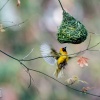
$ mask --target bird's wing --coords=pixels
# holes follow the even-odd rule
[[[51,65],[54,65],[56,62],[58,57],[54,57],[59,55],[58,54],[56,51],[57,50],[55,50],[50,47],[51,46],[46,43],[45,43],[43,44],[42,44],[40,48],[41,52],[41,54],[44,58],[45,61]]]

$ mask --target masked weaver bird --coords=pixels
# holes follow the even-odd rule
[[[63,70],[67,64],[68,61],[70,57],[68,57],[68,54],[66,50],[66,47],[60,48],[59,53],[54,49],[49,46],[51,45],[49,45],[45,43],[46,44],[42,44],[40,48],[41,52],[41,54],[46,62],[50,64],[50,65],[54,65],[56,62],[57,66],[57,67],[54,73],[54,75],[56,78],[60,78],[63,74]]]

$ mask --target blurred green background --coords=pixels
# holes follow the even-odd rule
[[[29,52],[33,49],[33,50],[32,54],[27,57],[26,59],[28,59],[36,57],[41,56],[40,49],[40,45],[45,42],[46,42],[50,43],[58,52],[60,47],[67,46],[68,52],[69,54],[83,50],[87,47],[89,40],[89,35],[87,40],[83,43],[78,45],[68,44],[61,44],[56,40],[56,36],[57,30],[61,22],[62,18],[62,11],[60,6],[57,0],[21,0],[21,4],[20,7],[17,7],[17,0],[9,0],[9,1],[6,5],[0,12],[0,24],[2,24],[5,28],[5,32],[1,33],[0,34],[0,49],[13,56],[20,59],[24,58]],[[8,57],[1,53],[0,54],[0,87],[2,91],[2,98],[0,98],[0,100],[74,100],[72,99],[79,100],[100,100],[100,98],[87,95],[73,91],[65,87],[51,79],[47,77],[35,72],[31,72],[31,74],[34,80],[34,81],[29,89],[28,87],[29,83],[29,77],[24,68],[16,61]],[[86,29],[90,32],[97,33],[92,35],[91,41],[90,46],[97,44],[96,43],[100,41],[100,37],[99,33],[100,29],[100,0],[61,0],[62,4],[66,11],[67,11],[86,26]],[[100,52],[91,52],[87,51],[84,55],[85,57],[89,58],[89,65],[88,67],[80,68],[77,64],[78,57],[69,61],[65,71],[65,78],[59,79],[61,82],[66,84],[64,80],[71,77],[74,75],[76,75],[81,79],[88,82],[88,86],[81,83],[72,86],[80,90],[83,86],[96,87],[93,89],[88,91],[88,92],[100,95]],[[56,66],[51,66],[42,59],[38,59],[30,62],[25,62],[26,65],[30,68],[32,68],[38,70],[47,74],[53,77],[54,69],[55,71]],[[0,8],[4,5],[7,0],[0,0]],[[93,49],[99,50],[100,49],[100,45]],[[17,25],[18,24],[22,22],[24,22],[23,24]]]

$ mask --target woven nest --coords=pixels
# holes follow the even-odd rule
[[[85,41],[87,37],[87,33],[88,35],[86,28],[85,30],[85,26],[78,21],[70,15],[65,11],[63,11],[63,19],[62,23],[59,28],[58,30],[57,37],[58,41],[61,43],[66,43],[79,44]]]

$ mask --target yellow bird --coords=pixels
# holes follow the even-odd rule
[[[67,64],[68,61],[70,57],[69,58],[66,50],[66,47],[60,48],[59,54],[55,49],[54,49],[49,46],[49,45],[45,43],[46,44],[42,44],[40,48],[42,56],[43,56],[45,61],[50,64],[53,65],[56,63],[57,63],[57,67],[54,73],[54,76],[56,76],[56,78],[60,78],[63,74],[63,70]]]

